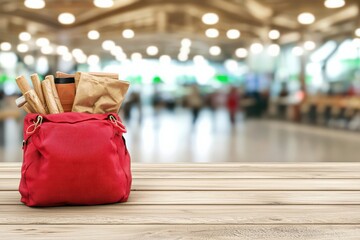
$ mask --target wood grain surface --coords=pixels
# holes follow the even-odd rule
[[[82,206],[43,208],[29,208],[20,203],[20,196],[17,190],[20,178],[20,163],[0,163],[0,239],[98,239],[102,237],[109,239],[271,239],[312,239],[316,240],[331,239],[360,239],[360,163],[267,164],[133,164],[133,183],[131,195],[127,203],[95,206]]]

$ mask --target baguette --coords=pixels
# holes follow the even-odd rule
[[[56,106],[57,104],[57,108],[59,112],[59,113],[63,113],[64,111],[64,110],[61,103],[57,90],[55,84],[54,77],[53,75],[49,75],[44,78],[47,79],[48,79],[51,85],[52,94],[55,100]]]
[[[30,90],[24,94],[24,96],[26,100],[27,103],[34,109],[36,113],[42,114],[46,114],[46,111],[44,107],[41,102],[36,93],[32,88],[31,90]]]
[[[40,80],[37,74],[35,73],[31,75],[31,80],[35,91],[37,95],[45,109],[46,109],[46,104],[43,94]]]
[[[58,108],[53,94],[52,87],[50,80],[47,77],[46,79],[41,82],[43,83],[41,83],[44,96],[48,109],[50,114],[55,114],[60,113],[59,109]]]
[[[16,78],[16,82],[19,88],[22,93],[23,94],[24,94],[30,90],[32,89],[29,84],[27,80],[26,80],[24,76],[19,76]]]

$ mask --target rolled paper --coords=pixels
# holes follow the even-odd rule
[[[19,76],[16,78],[16,82],[19,88],[22,93],[23,94],[24,94],[30,90],[32,89],[29,84],[27,80],[26,80],[24,76]]]
[[[55,100],[56,106],[57,104],[57,108],[59,112],[59,113],[63,113],[64,111],[64,110],[61,103],[57,90],[55,85],[54,76],[50,75],[49,75],[44,78],[47,79],[48,79],[51,85],[51,89],[53,94],[52,94]]]
[[[32,88],[31,90],[30,90],[24,94],[24,96],[26,100],[27,103],[34,109],[36,113],[42,114],[46,114],[46,111],[44,107],[41,102],[36,93]]]
[[[43,83],[41,83],[44,96],[48,110],[50,114],[55,114],[60,113],[59,109],[58,108],[54,97],[51,83],[49,79],[47,77],[46,79],[41,82]]]
[[[21,106],[21,110],[22,108],[25,112],[30,113],[36,113],[34,109],[30,106],[30,104],[26,102],[25,104]]]
[[[17,106],[17,107],[21,108],[26,102],[26,100],[24,96],[22,96],[18,98],[15,100],[15,102]]]
[[[40,80],[37,74],[35,73],[31,75],[31,80],[35,91],[42,104],[45,108],[46,110],[46,104],[43,94]]]

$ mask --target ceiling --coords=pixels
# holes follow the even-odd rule
[[[233,57],[235,49],[241,47],[248,47],[253,41],[260,41],[266,44],[271,42],[268,37],[268,31],[273,28],[280,31],[282,37],[274,42],[285,44],[310,39],[320,43],[328,39],[349,37],[353,35],[354,29],[360,26],[359,16],[360,0],[347,0],[344,7],[336,9],[326,9],[322,0],[200,0],[115,0],[112,8],[104,9],[95,7],[92,0],[46,0],[46,8],[37,10],[25,8],[23,0],[0,0],[0,42],[7,41],[15,45],[19,43],[18,36],[20,32],[26,31],[32,34],[30,49],[35,55],[39,50],[32,41],[40,37],[47,37],[54,45],[67,45],[70,49],[80,48],[87,54],[97,54],[104,58],[111,58],[110,54],[101,48],[101,43],[107,39],[113,40],[116,44],[121,46],[128,55],[134,52],[139,52],[146,56],[146,47],[153,44],[159,48],[159,55],[168,54],[175,59],[179,51],[181,38],[188,38],[192,40],[190,56],[200,54],[215,60],[221,60]],[[297,16],[302,12],[312,12],[317,20],[311,25],[302,25],[298,23]],[[71,25],[62,25],[57,20],[57,16],[63,12],[70,12],[76,16],[76,22]],[[201,20],[202,15],[208,12],[217,13],[220,19],[218,23],[213,26],[205,25]],[[233,28],[241,30],[241,38],[232,41],[226,37],[226,31]],[[211,45],[219,45],[222,49],[222,55],[215,57],[209,56],[208,50]],[[220,32],[219,37],[212,39],[206,37],[204,33],[210,27],[216,27]],[[128,27],[135,31],[135,37],[131,39],[123,39],[121,32]],[[94,29],[100,32],[101,36],[99,40],[88,40],[87,32]]]

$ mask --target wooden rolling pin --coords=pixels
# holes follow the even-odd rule
[[[55,114],[60,113],[60,112],[57,106],[53,92],[51,83],[50,79],[46,78],[41,83],[44,96],[48,110],[50,114]]]
[[[48,80],[49,80],[51,86],[52,94],[55,100],[56,105],[59,112],[59,113],[63,113],[64,112],[60,99],[58,95],[58,93],[56,89],[54,78],[54,76],[53,75],[49,75],[44,78]],[[50,109],[49,110],[50,112]]]
[[[25,98],[27,103],[34,109],[36,113],[42,114],[46,114],[46,111],[43,105],[38,97],[36,93],[32,88],[31,90],[27,91],[24,95]]]
[[[43,94],[40,80],[37,74],[35,73],[30,76],[31,78],[32,83],[35,91],[38,97],[45,108],[46,110],[46,104]]]

